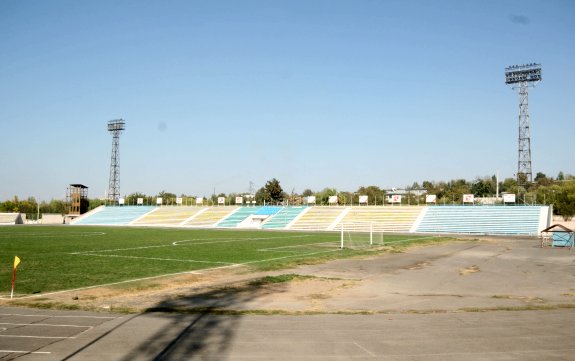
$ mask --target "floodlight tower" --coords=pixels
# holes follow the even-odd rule
[[[109,185],[107,199],[108,197],[108,201],[115,203],[120,197],[120,179],[119,144],[119,138],[122,131],[125,130],[125,121],[122,119],[117,119],[115,120],[108,121],[108,130],[112,135],[113,139],[112,144],[112,149],[110,169]]]
[[[519,113],[518,158],[517,181],[520,186],[524,185],[532,181],[531,153],[530,146],[530,131],[528,107],[528,88],[536,86],[534,85],[542,80],[541,64],[533,63],[529,64],[509,66],[505,68],[505,83],[511,86],[513,90],[518,90],[519,98]]]

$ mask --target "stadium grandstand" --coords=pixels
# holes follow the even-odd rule
[[[258,207],[234,206],[191,207],[187,206],[102,206],[74,220],[71,224],[78,225],[169,226],[203,228],[241,228],[313,231],[337,231],[344,225],[347,230],[362,232],[370,229],[381,232],[461,234],[525,235],[538,236],[542,230],[549,226],[551,218],[551,207],[545,206],[435,206],[331,206],[289,206],[262,206]]]

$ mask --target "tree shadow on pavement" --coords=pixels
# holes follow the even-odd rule
[[[254,283],[208,290],[204,292],[165,300],[147,310],[148,314],[157,319],[156,327],[161,324],[153,336],[135,347],[123,360],[164,360],[225,359],[230,345],[233,341],[234,335],[241,319],[241,311],[247,303],[266,293],[272,292],[268,287]],[[273,292],[282,292],[283,287],[273,286]]]

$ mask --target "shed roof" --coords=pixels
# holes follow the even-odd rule
[[[574,231],[560,224],[555,224],[542,230],[541,232],[549,232],[553,230],[555,232],[564,232],[573,233]],[[555,228],[560,228],[560,230],[555,230]]]

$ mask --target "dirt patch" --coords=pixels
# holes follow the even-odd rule
[[[464,276],[475,273],[480,271],[479,267],[475,265],[459,270],[459,275]]]
[[[409,270],[420,270],[427,266],[431,265],[430,264],[430,263],[425,261],[423,262],[419,262],[407,268]]]

